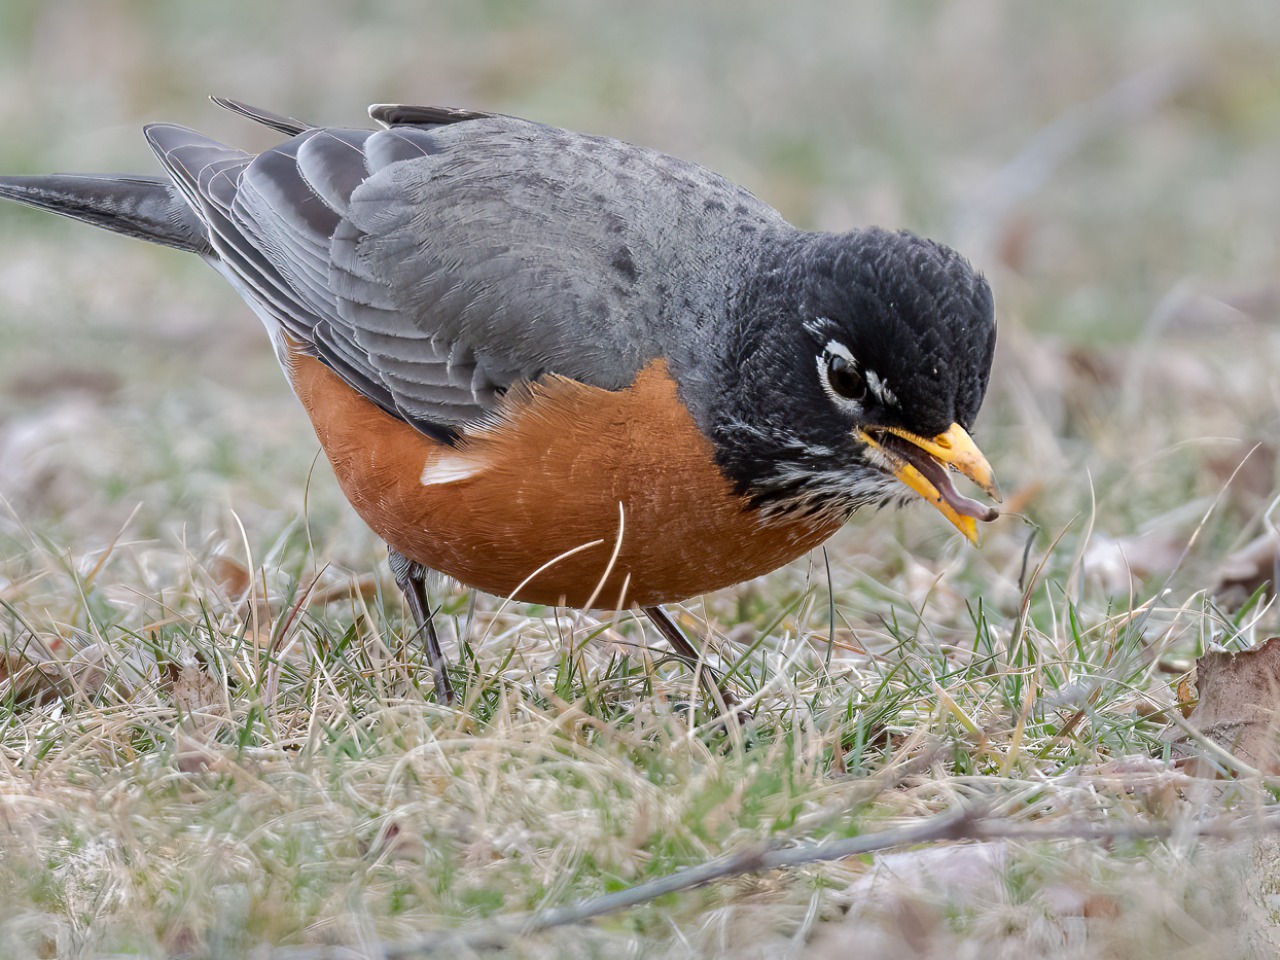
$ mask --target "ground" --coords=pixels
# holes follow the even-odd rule
[[[762,580],[685,605],[678,617],[731,674],[752,718],[726,728],[646,624],[502,602],[441,584],[446,640],[465,702],[438,706],[378,544],[347,508],[254,318],[215,274],[193,259],[13,208],[0,210],[0,947],[4,956],[310,956],[330,942],[372,957],[382,945],[455,930],[464,956],[512,916],[586,901],[734,853],[901,829],[962,807],[1015,829],[1113,830],[1111,842],[984,838],[746,874],[518,940],[517,956],[846,956],[1138,957],[1269,956],[1280,867],[1267,836],[1197,837],[1193,825],[1266,809],[1272,774],[1187,736],[1195,659],[1213,644],[1243,650],[1276,631],[1276,612],[1258,587],[1272,572],[1275,550],[1238,551],[1274,527],[1280,288],[1280,8],[1264,3],[1014,3],[587,4],[586,0],[419,4],[62,2],[11,0],[0,12],[0,168],[8,172],[155,170],[137,128],[149,120],[179,121],[252,149],[274,138],[203,100],[218,92],[318,122],[362,124],[367,102],[413,101],[494,109],[655,146],[733,176],[803,227],[906,226],[954,245],[987,274],[997,295],[1000,335],[993,385],[975,434],[1007,490],[1006,513],[974,551],[927,507],[860,516],[822,551]]]

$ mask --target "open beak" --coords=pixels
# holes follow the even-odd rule
[[[895,427],[875,427],[857,431],[859,438],[886,459],[896,478],[934,506],[972,543],[977,544],[977,521],[990,522],[1000,515],[997,509],[965,497],[957,492],[950,479],[949,470],[957,471],[971,480],[998,502],[1001,498],[991,467],[968,433],[957,423],[953,423],[946,431],[932,438],[926,438]]]

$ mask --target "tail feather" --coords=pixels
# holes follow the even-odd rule
[[[313,128],[311,124],[233,99],[219,96],[210,96],[210,100],[216,105],[273,129],[287,136],[295,136]]]
[[[139,176],[46,175],[0,177],[0,198],[11,200],[95,225],[122,234],[205,256],[213,256],[205,227],[170,179]]]

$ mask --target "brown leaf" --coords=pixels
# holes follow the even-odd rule
[[[357,577],[353,577],[333,585],[316,588],[309,598],[309,606],[321,606],[336,602],[349,601],[358,595],[367,601],[377,598],[378,580],[372,573]]]
[[[1225,604],[1238,606],[1261,587],[1274,583],[1277,569],[1280,565],[1280,537],[1268,531],[1240,549],[1224,558],[1218,569],[1212,593],[1214,597]]]
[[[1213,449],[1206,456],[1204,461],[1214,493],[1225,487],[1229,497],[1246,516],[1253,514],[1270,502],[1276,490],[1276,464],[1277,450],[1274,444],[1263,438],[1237,441]]]
[[[101,690],[107,677],[106,654],[100,644],[92,644],[74,652],[65,660],[58,655],[70,653],[65,643],[60,642],[29,645],[20,652],[10,651],[0,655],[0,694],[12,695],[17,702],[43,704],[57,697],[68,698],[79,696],[91,698]]]
[[[261,591],[253,591],[253,575],[244,565],[225,555],[218,555],[209,563],[208,571],[226,599],[237,604],[237,616],[250,620],[259,627],[260,632],[268,633],[273,616],[270,598],[265,595],[265,588]]]
[[[1280,637],[1271,637],[1254,649],[1239,652],[1211,651],[1198,659],[1196,685],[1198,704],[1187,721],[1206,737],[1248,765],[1270,774],[1280,773],[1280,756],[1277,752],[1277,708],[1280,704]],[[1197,758],[1191,765],[1194,773],[1209,773],[1215,768],[1208,761]]]
[[[30,370],[21,370],[11,375],[4,385],[5,392],[26,401],[46,398],[56,394],[81,393],[100,401],[119,390],[121,378],[114,371],[90,366],[67,365],[51,369],[45,366]]]
[[[1107,594],[1114,596],[1125,595],[1133,589],[1136,581],[1141,581],[1153,576],[1167,576],[1178,564],[1185,548],[1185,540],[1171,535],[1154,533],[1113,538],[1101,533],[1095,533],[1083,555],[1083,565],[1086,572]]]
[[[806,955],[825,960],[857,956],[888,957],[951,956],[952,941],[942,904],[949,901],[971,905],[998,898],[1008,860],[1008,844],[1001,842],[932,847],[877,855],[868,871],[837,896],[850,907],[843,921],[825,925]]]
[[[170,666],[169,675],[172,681],[172,696],[180,718],[180,727],[182,732],[190,735],[194,742],[202,743],[213,739],[227,714],[226,695],[221,681],[202,663],[194,660]]]
[[[1082,916],[1091,919],[1105,918],[1110,919],[1117,919],[1121,916],[1122,910],[1120,902],[1116,897],[1100,893],[1093,893],[1086,898],[1083,905]]]
[[[1191,685],[1189,677],[1184,677],[1178,682],[1176,690],[1178,708],[1184,719],[1189,718],[1194,711],[1196,703],[1196,694]]]
[[[32,660],[20,653],[7,652],[0,655],[0,695],[7,699],[11,698],[17,704],[33,704],[38,706],[48,702],[63,693],[56,672],[49,670],[49,664]]]
[[[210,574],[228,599],[238,600],[247,594],[252,584],[250,572],[239,562],[225,555],[215,556],[209,566]]]
[[[1235,334],[1259,323],[1273,322],[1280,314],[1280,289],[1274,283],[1247,287],[1189,292],[1173,305],[1166,321],[1168,330],[1181,336],[1211,337]]]

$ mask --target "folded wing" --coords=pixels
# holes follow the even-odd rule
[[[374,116],[389,127],[376,131],[308,127],[291,119],[265,115],[275,129],[301,131],[277,147],[254,157],[176,125],[152,125],[146,136],[194,210],[207,223],[217,258],[255,308],[374,402],[433,436],[448,437],[492,410],[506,389],[552,372],[611,390],[626,386],[680,326],[696,321],[705,304],[724,300],[713,284],[717,263],[700,261],[698,238],[720,216],[763,226],[780,222],[779,215],[736,186],[699,167],[641,148],[510,118],[437,108],[375,107]]]

